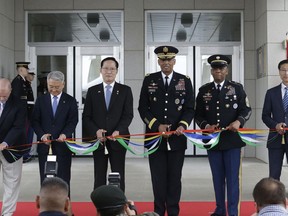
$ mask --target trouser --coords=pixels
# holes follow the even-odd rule
[[[8,163],[1,152],[0,153],[0,166],[2,166],[3,178],[3,196],[2,211],[2,215],[7,216],[12,216],[16,209],[17,200],[19,195],[20,189],[20,185],[22,173],[22,167],[23,159],[22,157],[18,160],[12,163]]]

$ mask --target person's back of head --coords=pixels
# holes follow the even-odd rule
[[[123,191],[119,188],[115,186],[109,185],[104,185],[97,188],[91,193],[90,197],[96,208],[98,213],[102,216],[119,216],[124,215],[125,211],[125,206],[128,202],[126,197]]]
[[[254,188],[253,193],[253,198],[257,205],[257,210],[264,208],[265,206],[272,205],[282,205],[286,208],[286,196],[285,187],[283,183],[279,181],[272,178],[263,178],[258,182]]]
[[[40,212],[47,211],[58,211],[64,213],[68,211],[69,203],[69,198],[68,196],[69,188],[66,182],[60,178],[56,177],[52,177],[50,178],[46,178],[43,182],[41,186],[40,193],[37,197],[36,200],[37,206],[40,210]]]

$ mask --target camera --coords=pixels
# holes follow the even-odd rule
[[[48,155],[47,157],[47,161],[45,163],[44,173],[45,177],[53,177],[57,176],[58,168],[58,164],[56,160],[56,155]]]
[[[121,180],[120,175],[118,172],[112,172],[108,174],[108,185],[112,185],[120,188],[120,178]]]

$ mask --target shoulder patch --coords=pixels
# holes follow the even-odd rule
[[[230,83],[238,85],[241,85],[241,83],[233,81],[229,81]]]
[[[145,77],[150,76],[151,73],[147,73],[145,76]]]
[[[187,74],[186,77],[187,79],[191,79],[190,78]]]

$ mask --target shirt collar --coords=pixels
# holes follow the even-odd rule
[[[221,90],[224,84],[225,80],[220,83],[219,83],[221,86],[220,88]],[[214,83],[216,90],[217,88],[218,83],[215,82]]]
[[[113,83],[109,84],[111,86],[112,90],[115,84],[115,80]],[[104,90],[108,84],[104,82],[103,81],[103,84]]]
[[[171,71],[173,72],[168,75],[169,80],[171,80],[173,76],[174,71]],[[161,71],[161,74],[164,81],[166,76],[168,76]]]
[[[59,100],[61,98],[62,92],[58,95],[57,96],[57,100]],[[52,101],[53,99],[54,96],[51,94],[50,95]]]

